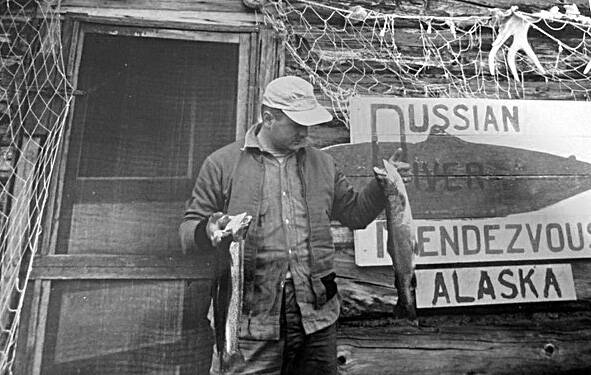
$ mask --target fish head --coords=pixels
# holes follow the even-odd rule
[[[375,167],[373,168],[376,179],[384,191],[386,195],[397,195],[401,193],[406,194],[406,191],[404,186],[405,180],[399,173],[399,169],[406,170],[409,168],[409,164],[402,162],[393,162],[389,160],[383,160],[384,168]],[[409,180],[409,176],[405,178]]]
[[[387,178],[393,182],[395,182],[400,179],[402,179],[398,171],[398,167],[392,162],[388,160],[384,159],[383,161],[386,173]]]

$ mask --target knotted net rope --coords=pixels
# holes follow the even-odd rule
[[[496,9],[485,15],[456,17],[383,13],[359,6],[343,9],[314,1],[297,1],[283,0],[273,2],[265,8],[265,21],[282,35],[288,58],[288,67],[307,77],[319,88],[323,97],[345,124],[349,122],[348,104],[351,97],[361,95],[491,98],[551,99],[591,100],[591,18],[581,15],[577,9],[554,9],[529,14],[515,9],[504,10]],[[524,53],[522,47],[532,46],[533,58]],[[515,66],[512,70],[512,49],[516,49]]]
[[[16,341],[26,287],[31,273],[33,258],[40,246],[41,222],[48,195],[49,187],[63,135],[65,119],[72,96],[65,72],[61,40],[61,29],[58,11],[59,3],[55,1],[31,0],[3,0],[0,4],[0,326],[0,374],[11,374],[13,370]]]

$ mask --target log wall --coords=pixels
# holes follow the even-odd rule
[[[343,302],[338,345],[340,374],[407,374],[548,373],[582,373],[591,366],[591,264],[582,260],[572,264],[578,298],[576,302],[429,310],[419,311],[419,326],[414,326],[403,320],[394,320],[390,314],[396,301],[396,292],[393,286],[393,270],[389,267],[359,267],[355,265],[352,232],[334,222],[333,233],[337,247],[336,261],[339,287]],[[260,21],[260,15],[246,8],[240,0],[182,1],[120,0],[65,0],[60,3],[63,14],[91,18],[99,16],[115,19],[125,18],[140,25],[175,28],[178,24],[197,23],[234,27],[251,26]],[[361,0],[355,1],[327,0],[326,4],[346,8],[354,4],[387,12],[391,11],[404,14],[449,15],[485,15],[494,7],[506,9],[514,5],[525,11],[536,11],[560,4],[559,0],[469,0],[411,0],[407,1]],[[312,128],[311,139],[314,145],[322,147],[349,142],[349,129],[341,121]],[[524,85],[528,99],[566,99],[559,87],[535,81],[527,81]],[[416,42],[417,29],[404,30],[409,39],[399,41],[411,52],[419,47]],[[306,75],[288,55],[284,69],[285,74]],[[5,117],[0,117],[0,147],[7,146]],[[540,61],[551,59],[553,51],[549,47],[540,46]],[[575,0],[580,10],[588,16],[590,7],[586,0]],[[436,73],[429,77],[435,85],[441,81]],[[6,168],[0,163],[0,179]],[[424,92],[418,87],[411,95]],[[12,155],[4,149],[3,154]]]
[[[578,300],[574,302],[521,304],[500,306],[428,309],[419,310],[419,327],[413,326],[401,320],[394,320],[391,315],[396,299],[396,292],[392,287],[394,275],[391,267],[355,267],[353,233],[333,222],[333,235],[337,243],[337,269],[340,292],[343,298],[339,343],[339,367],[342,374],[410,374],[414,373],[437,374],[497,374],[522,373],[526,374],[585,373],[591,366],[591,263],[584,260],[571,261]],[[554,1],[433,1],[388,2],[378,1],[355,1],[365,7],[406,14],[445,15],[455,16],[486,15],[493,7],[507,9],[515,5],[521,10],[531,12],[547,9],[561,3]],[[330,124],[313,128],[312,137],[315,144],[320,147],[349,142],[348,128],[337,120]],[[544,99],[557,100],[568,99],[559,84],[540,82],[533,76],[524,82],[525,99]],[[418,30],[409,28],[396,33],[409,37],[398,41],[411,55],[423,52],[417,42]],[[533,34],[530,39],[542,64],[556,56],[552,47]],[[286,62],[286,73],[306,75],[288,55]],[[582,14],[589,15],[589,3],[574,0]],[[407,91],[408,96],[424,96],[423,87]],[[426,78],[434,84],[440,83],[441,76],[434,74]],[[342,1],[329,1],[333,6],[346,8],[350,5]],[[489,48],[493,38],[488,34],[483,42],[483,49]],[[572,37],[564,34],[565,40]]]

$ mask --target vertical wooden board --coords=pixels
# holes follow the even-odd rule
[[[29,333],[30,337],[34,340],[33,345],[32,360],[29,365],[30,375],[40,375],[41,371],[41,367],[45,338],[47,318],[47,314],[51,289],[51,281],[47,280],[41,280],[40,282],[39,301],[37,306],[33,306],[38,308],[38,312],[37,319],[34,321],[35,329]]]
[[[255,45],[253,45],[253,38],[248,34],[244,33],[239,36],[238,77],[237,104],[236,131],[236,139],[242,139],[251,122],[252,113],[252,97],[251,82],[253,78],[252,70],[254,70],[252,65],[254,61],[252,57],[254,48],[256,50]]]
[[[32,371],[29,367],[32,361],[34,349],[35,327],[37,321],[39,302],[41,291],[41,280],[29,281],[27,286],[20,319],[15,361],[14,374],[27,374]]]
[[[259,83],[254,106],[259,107],[262,102],[262,98],[265,88],[269,82],[278,77],[281,63],[281,57],[279,54],[279,46],[281,42],[279,37],[273,29],[267,28],[263,28],[259,31],[258,36],[260,47],[260,54],[258,59]]]
[[[55,167],[51,175],[50,185],[43,226],[40,254],[48,254],[54,247],[51,243],[54,225],[57,221],[57,218],[61,201],[61,193],[62,183],[65,171],[65,164],[69,140],[71,126],[73,119],[74,107],[76,98],[72,97],[68,111],[68,113],[64,113],[65,118],[64,123],[63,138],[59,148],[56,151],[57,155],[55,163]],[[74,89],[77,82],[77,72],[81,48],[78,44],[78,41],[83,39],[80,32],[80,23],[68,17],[65,17],[62,26],[62,55],[65,62],[65,71],[68,83],[69,81]]]

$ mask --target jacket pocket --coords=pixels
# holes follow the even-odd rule
[[[331,273],[323,277],[311,276],[312,287],[315,297],[315,309],[319,309],[327,302],[337,294],[337,286],[335,281],[336,275],[333,271]]]
[[[334,297],[337,293],[337,285],[335,281],[336,275],[335,271],[321,278],[321,282],[322,282],[325,288],[326,292],[326,300],[328,301]]]

